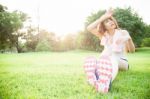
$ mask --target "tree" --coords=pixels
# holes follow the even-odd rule
[[[3,50],[7,47],[11,47],[14,46],[16,47],[18,52],[20,52],[19,45],[19,41],[18,41],[20,36],[21,36],[25,33],[20,33],[19,30],[20,29],[23,27],[23,22],[27,19],[27,15],[25,13],[18,11],[8,12],[6,8],[7,7],[5,7],[1,5],[0,6],[0,12],[1,10],[0,17],[0,46],[1,44],[0,49],[4,49]]]
[[[36,51],[50,51],[51,49],[51,48],[48,41],[45,39],[41,40],[43,41],[38,42],[37,46],[36,47]]]
[[[0,5],[0,49],[5,49],[9,43],[9,40],[7,39],[8,37],[8,33],[5,31],[9,31],[6,29],[8,23],[10,22],[8,21],[7,20],[7,16],[10,15],[6,12],[7,8],[7,7]]]
[[[146,25],[146,27],[144,35],[144,40],[143,38],[141,46],[145,46],[150,47],[150,25]]]
[[[145,29],[145,33],[143,34],[144,36],[144,38],[150,38],[150,25],[146,25]]]
[[[140,46],[146,47],[150,47],[150,37],[148,38],[144,38],[142,41],[142,45]]]
[[[43,50],[48,51],[48,48],[50,52],[51,50],[52,52],[55,40],[55,34],[51,32],[49,32],[45,30],[39,30],[41,31],[37,34],[36,35],[37,41],[38,39],[38,44],[37,43],[36,50],[38,45],[38,50],[39,49],[44,49],[41,51],[45,51]],[[43,46],[39,46],[40,43],[40,45],[45,44]],[[39,48],[42,47],[44,48]]]
[[[15,46],[17,50],[18,53],[21,53],[23,51],[21,45],[20,44],[19,37],[20,39],[23,38],[26,33],[23,31],[21,31],[21,29],[23,26],[23,22],[27,20],[28,17],[27,16],[25,13],[19,11],[15,11],[11,13],[12,19],[11,18],[12,26],[13,31],[9,33],[9,38],[12,43],[12,46]]]
[[[80,49],[84,49],[84,41],[85,35],[84,37],[85,33],[84,31],[79,31],[81,32],[78,32],[75,43],[76,43],[76,48]]]
[[[27,32],[25,36],[24,34],[24,39],[26,40],[25,44],[27,51],[35,51],[37,45],[39,41],[39,38],[37,34],[37,28],[29,26],[27,28]]]
[[[63,40],[63,44],[64,50],[67,50],[65,51],[70,50],[76,49],[75,48],[76,45],[75,44],[76,35],[70,34],[68,34],[68,36],[67,34]]]

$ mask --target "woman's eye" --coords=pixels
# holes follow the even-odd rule
[[[108,23],[108,20],[105,20],[105,23]]]

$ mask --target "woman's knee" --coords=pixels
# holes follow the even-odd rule
[[[95,57],[91,56],[90,57],[86,57],[84,63],[84,69],[86,69],[95,70],[97,61]]]
[[[129,65],[128,61],[124,60],[120,60],[119,63],[119,70],[124,70],[125,71],[129,70]]]

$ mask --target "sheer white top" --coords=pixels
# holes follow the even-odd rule
[[[124,52],[125,47],[125,43],[130,37],[129,33],[125,30],[121,30],[115,29],[115,32],[113,36],[112,37],[112,41],[113,42],[109,43],[110,37],[108,33],[105,33],[103,37],[101,39],[101,43],[100,43],[103,47],[104,45],[104,49],[101,54],[102,55],[107,55],[115,57],[118,59],[122,58],[126,59],[125,52],[124,54],[125,50]],[[119,44],[116,44],[117,39],[118,40],[120,39],[123,41]]]

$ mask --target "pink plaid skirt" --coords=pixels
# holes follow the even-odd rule
[[[94,57],[88,57],[85,59],[84,68],[85,72],[87,77],[88,83],[95,87],[96,90],[101,93],[107,93],[109,91],[109,87],[111,82],[112,76],[112,64],[111,60],[109,56],[101,56],[98,60]]]

